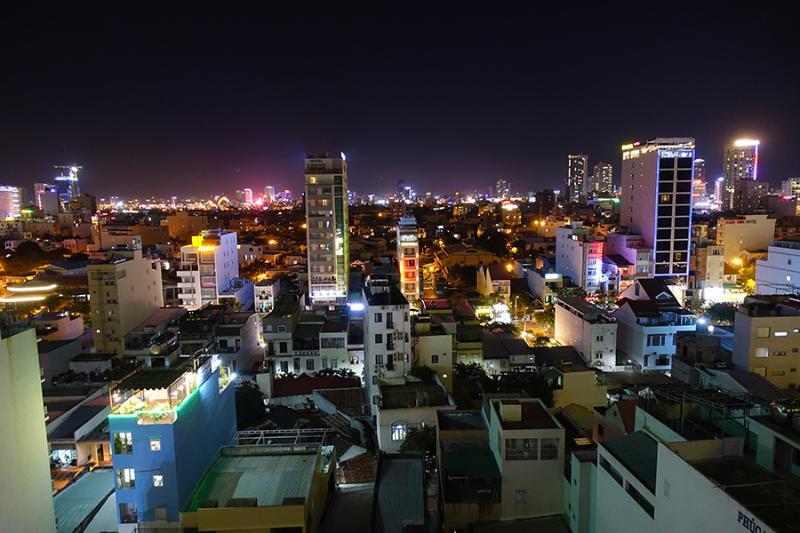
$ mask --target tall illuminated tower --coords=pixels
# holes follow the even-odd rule
[[[579,202],[584,193],[584,187],[587,182],[588,162],[588,156],[584,154],[578,154],[576,155],[568,155],[567,195],[567,202]]]
[[[654,250],[654,276],[687,277],[689,265],[690,242],[694,149],[694,138],[657,138],[644,144],[636,143],[622,146],[622,183],[620,223],[635,232],[641,234],[644,244]]]
[[[397,257],[400,273],[400,290],[410,303],[416,302],[420,296],[420,276],[418,232],[416,219],[411,215],[405,215],[400,218],[397,225]]]
[[[72,165],[58,165],[54,167],[62,173],[54,178],[56,188],[60,202],[68,209],[73,198],[80,197],[79,177],[79,173],[82,169],[82,166]]]
[[[602,196],[613,194],[613,168],[611,163],[603,162],[602,161],[595,164],[593,168],[593,176],[592,187],[593,191],[598,193]]]
[[[723,167],[723,175],[725,179],[725,184],[723,202],[723,210],[734,209],[734,199],[737,182],[743,180],[757,181],[758,171],[758,153],[760,141],[755,139],[738,139],[725,148]]]
[[[347,168],[345,153],[341,153],[340,157],[330,157],[328,153],[320,153],[316,157],[308,156],[305,161],[305,197],[307,228],[307,241],[309,288],[309,296],[313,304],[329,305],[346,303],[349,279],[349,250]]]

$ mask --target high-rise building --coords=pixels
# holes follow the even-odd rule
[[[567,194],[567,202],[579,202],[584,193],[584,188],[587,181],[588,161],[588,156],[584,154],[577,154],[573,155],[568,155]]]
[[[314,157],[308,157],[305,161],[305,202],[306,206],[309,297],[313,304],[344,304],[347,300],[350,261],[349,256],[349,235],[347,175],[347,162],[343,152],[340,157],[330,157],[328,153],[321,153]]]
[[[611,163],[603,162],[602,161],[595,164],[593,168],[593,176],[592,180],[593,192],[597,193],[602,196],[608,196],[613,194],[613,168]]]
[[[496,183],[496,198],[510,198],[510,183],[505,179],[499,178]]]
[[[239,277],[239,268],[237,242],[237,233],[224,230],[218,229],[204,231],[192,237],[192,245],[181,246],[181,265],[177,273],[179,278],[178,288],[181,305],[189,309],[197,309],[209,303],[219,304],[219,296],[231,288],[233,279]]]
[[[265,186],[264,191],[264,203],[268,204],[272,204],[275,200],[275,191],[274,186]]]
[[[718,177],[714,183],[714,202],[717,204],[722,205],[724,197],[724,187],[725,177]]]
[[[758,158],[759,140],[753,139],[738,139],[725,148],[723,167],[723,175],[725,179],[725,184],[723,202],[723,210],[729,210],[734,209],[734,199],[737,180],[748,180],[753,181],[757,180],[758,170]]]
[[[698,158],[694,160],[693,165],[694,177],[692,195],[693,193],[693,203],[697,202],[707,194],[707,182],[705,166],[705,160]]]
[[[793,196],[800,197],[800,177],[795,177],[782,181],[781,186],[782,184],[781,190],[784,195],[789,195]]]
[[[124,336],[164,305],[161,272],[161,261],[156,258],[143,257],[140,238],[137,234],[133,239],[133,246],[117,247],[106,252],[107,260],[90,264],[87,268],[94,346],[98,352],[122,355],[124,351]]]
[[[535,210],[540,218],[546,217],[554,211],[557,203],[557,192],[550,189],[546,189],[536,192],[535,198]]]
[[[20,211],[22,206],[21,193],[20,188],[14,186],[0,185],[0,220],[16,218],[20,216]]]
[[[235,375],[214,355],[198,357],[168,368],[146,368],[128,376],[112,387],[110,393],[111,411],[108,417],[115,485],[116,509],[120,533],[131,533],[149,529],[145,526],[150,522],[154,530],[180,530],[181,510],[197,484],[217,456],[221,447],[234,443],[236,435],[235,395]]]
[[[397,226],[397,257],[400,273],[400,290],[409,302],[417,302],[420,297],[420,265],[417,223],[415,218],[411,215],[401,216]]]
[[[82,166],[72,165],[58,165],[53,168],[60,170],[60,174],[54,178],[56,188],[60,202],[68,210],[72,199],[80,196],[79,177],[79,173],[82,169]]]
[[[18,332],[2,329],[0,331],[0,414],[3,418],[3,437],[0,441],[0,451],[3,455],[0,472],[4,481],[0,486],[0,529],[7,531],[56,532],[56,527],[52,491],[48,443],[45,427],[45,408],[42,395],[42,379],[37,351],[37,340],[34,328]]]
[[[654,249],[654,276],[686,277],[688,273],[690,246],[690,233],[692,217],[692,181],[694,154],[694,138],[657,138],[644,144],[636,143],[622,146],[622,182],[620,223],[642,236],[645,245]]]
[[[363,286],[364,318],[364,374],[368,397],[373,416],[378,412],[379,381],[382,378],[396,378],[407,374],[414,364],[410,347],[410,305],[397,286],[385,279],[371,279]]]
[[[55,184],[40,183],[34,183],[34,198],[35,204],[43,214],[47,215],[56,216],[59,211],[59,202],[58,193]]]
[[[245,188],[243,189],[244,195],[244,203],[249,206],[249,205],[253,205],[254,197],[253,192],[251,188]]]

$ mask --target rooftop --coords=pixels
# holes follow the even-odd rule
[[[537,365],[557,368],[565,372],[570,371],[584,371],[589,370],[586,366],[584,361],[575,348],[571,346],[558,346],[554,347],[535,347],[531,349],[534,355]]]
[[[655,493],[658,447],[658,443],[646,433],[640,431],[603,441],[600,445],[605,448],[628,470],[653,493]]]
[[[437,412],[437,426],[441,431],[460,430],[487,430],[480,411],[475,410],[465,410],[443,411],[441,410]]]
[[[373,526],[372,530],[376,533],[401,533],[413,526],[424,526],[426,522],[426,502],[424,463],[422,455],[381,454],[379,461],[376,488],[375,504],[373,511]]]
[[[592,323],[606,323],[615,322],[615,319],[607,314],[606,311],[587,301],[582,298],[573,296],[558,298],[557,303],[574,314],[586,321]]]
[[[491,401],[504,430],[550,429],[559,429],[560,427],[549,413],[538,400],[501,399],[496,399]],[[504,419],[500,406],[520,406],[520,413],[519,420],[514,420]]]
[[[453,441],[441,443],[441,458],[444,499],[447,502],[473,503],[500,502],[499,484],[502,479],[493,453],[489,446],[488,441]]]
[[[392,284],[386,280],[375,280],[364,285],[364,296],[368,305],[373,306],[394,305],[399,306],[404,305],[408,305],[408,301],[396,285]]]
[[[744,302],[738,312],[753,317],[779,317],[800,316],[800,298],[793,295],[759,295],[746,297]]]
[[[381,384],[380,388],[383,410],[392,409],[398,409],[420,407],[430,407],[448,405],[448,398],[446,393],[438,384],[431,382],[421,382],[410,381],[402,385],[393,385]]]
[[[203,508],[260,507],[290,505],[302,505],[309,495],[309,491],[316,467],[318,454],[314,451],[303,452],[287,452],[287,448],[277,448],[270,446],[229,446],[222,448],[220,455],[207,471],[198,484],[186,508],[189,513]],[[323,459],[322,468],[327,468],[326,455],[329,459],[331,451],[327,446],[321,449]]]
[[[484,332],[482,340],[483,354],[483,359],[507,359],[512,356],[519,355],[528,355],[533,353],[531,348],[521,339],[511,332],[490,330]],[[459,328],[459,336],[461,336],[461,328]]]

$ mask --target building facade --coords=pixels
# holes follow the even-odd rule
[[[88,265],[87,272],[94,346],[97,351],[103,353],[114,353],[121,357],[124,351],[124,336],[164,305],[161,271],[161,261],[156,258],[144,257],[140,248],[136,247],[131,249],[125,248],[113,249],[107,252],[107,259],[102,262]]]
[[[579,202],[585,195],[585,188],[588,183],[588,156],[584,154],[570,154],[568,157],[567,190],[567,202]]]
[[[719,218],[717,224],[716,243],[724,247],[725,262],[731,263],[737,258],[741,259],[743,252],[762,252],[767,250],[775,235],[776,220],[764,214],[749,214],[744,216]]]
[[[45,412],[35,330],[31,328],[22,331],[0,330],[0,413],[4,418],[3,436],[0,445],[4,460],[0,466],[0,473],[5,481],[0,486],[0,521],[4,531],[20,531],[55,532],[56,528],[50,471],[48,442],[45,427]]]
[[[601,161],[595,164],[593,168],[593,174],[592,183],[594,192],[601,196],[608,196],[613,194],[613,168],[611,163]]]
[[[616,365],[617,325],[615,320],[601,309],[577,297],[568,297],[561,299],[557,299],[555,307],[555,339],[563,345],[574,347],[582,357],[586,365],[593,368],[599,368],[609,371],[613,371]]]
[[[756,261],[755,282],[755,293],[761,295],[786,294],[797,294],[800,289],[800,243],[792,240],[778,240],[768,247],[768,254],[766,259]]]
[[[18,187],[4,185],[0,185],[0,219],[14,219],[19,217],[21,213],[22,201],[21,189]]]
[[[142,370],[124,379],[111,390],[111,413],[108,417],[112,451],[119,532],[132,533],[142,526],[167,528],[179,526],[181,508],[222,447],[234,443],[236,435],[234,376],[212,356],[192,360],[180,367]]]
[[[344,154],[339,157],[329,157],[327,153],[323,153],[316,157],[310,157],[305,160],[305,196],[307,231],[309,286],[309,296],[313,304],[346,304],[349,278],[349,235],[347,173],[347,163]]]
[[[584,227],[581,222],[574,222],[570,227],[558,228],[556,238],[556,272],[572,279],[573,283],[590,293],[605,289],[605,285],[607,281],[603,273],[603,260],[605,243],[601,240],[596,240],[588,228]]]
[[[633,231],[642,235],[644,244],[654,249],[654,275],[685,278],[688,274],[692,215],[692,188],[694,152],[694,138],[658,138],[644,144],[636,143],[623,146],[620,223]]]
[[[179,280],[178,284],[180,304],[188,309],[197,309],[209,303],[217,304],[221,294],[231,289],[233,280],[239,276],[239,268],[236,232],[217,229],[205,231],[192,237],[192,245],[181,246],[181,263],[178,273]]]
[[[722,209],[727,210],[734,210],[734,200],[737,182],[744,180],[749,181],[757,181],[758,171],[758,154],[760,142],[755,139],[738,139],[725,147],[723,166],[724,188]]]
[[[416,219],[412,216],[402,216],[398,222],[396,231],[397,251],[397,260],[400,272],[400,290],[410,303],[420,300],[420,283],[421,279],[420,264],[420,257],[417,226]]]
[[[377,414],[379,380],[383,378],[398,378],[407,374],[413,366],[410,338],[411,331],[409,303],[397,287],[386,280],[376,279],[367,281],[363,288],[364,316],[363,326],[364,330],[364,375],[368,398],[373,414]]]

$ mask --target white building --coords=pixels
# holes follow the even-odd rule
[[[43,401],[36,334],[32,328],[19,332],[8,331],[4,328],[0,332],[0,414],[3,418],[3,437],[0,441],[0,450],[3,456],[0,472],[4,481],[0,486],[0,529],[7,531],[55,532],[55,520],[47,438],[45,428],[45,409]]]
[[[580,354],[587,366],[602,369],[608,371],[613,371],[616,365],[617,325],[615,320],[601,309],[577,297],[567,297],[556,300],[555,311],[555,339],[561,344],[574,347]]]
[[[417,302],[420,298],[420,267],[418,233],[416,220],[412,215],[401,216],[397,226],[397,257],[400,273],[400,290],[409,302]]]
[[[556,295],[556,290],[563,286],[563,278],[562,274],[555,272],[549,272],[542,269],[538,269],[531,267],[527,267],[522,271],[529,290],[534,297],[539,299],[544,304],[549,304],[554,303]]]
[[[605,289],[607,279],[603,273],[604,242],[593,237],[588,228],[584,227],[581,222],[573,222],[571,226],[558,229],[556,239],[556,272],[568,277],[578,286],[590,293]]]
[[[406,375],[413,365],[410,343],[411,328],[409,315],[410,307],[407,300],[396,286],[383,279],[368,280],[363,288],[364,316],[364,375],[369,400],[373,414],[377,414],[379,380],[385,378],[397,378]]]
[[[327,153],[323,153],[316,157],[310,157],[305,160],[305,195],[307,232],[309,287],[309,296],[313,304],[345,304],[347,300],[350,261],[349,254],[347,165],[344,153],[339,157],[329,157]]]
[[[676,334],[685,331],[695,331],[695,315],[683,309],[665,283],[657,278],[636,280],[631,286],[621,293],[621,300],[618,308],[613,315],[618,324],[617,345],[620,357],[626,365],[630,361],[645,370],[669,370],[676,351]]]
[[[437,410],[454,410],[456,406],[440,382],[434,378],[434,382],[424,382],[410,376],[404,376],[381,381],[377,388],[379,395],[376,413],[376,430],[379,448],[383,452],[398,452],[408,433],[411,428],[435,427],[437,423]]]
[[[286,288],[286,279],[279,277],[258,281],[254,286],[254,307],[256,312],[262,315],[270,313],[275,306],[278,298],[282,295]]]
[[[647,427],[633,433],[603,441],[598,445],[598,467],[596,471],[596,518],[594,531],[598,533],[615,533],[623,531],[660,532],[687,531],[772,533],[787,530],[785,525],[797,523],[797,505],[783,501],[784,481],[742,454],[743,443],[740,437],[669,442],[651,437]]]
[[[768,254],[766,259],[756,261],[755,282],[755,293],[760,295],[783,294],[796,294],[800,289],[800,242],[788,240],[778,240],[768,247]]]
[[[181,246],[181,264],[178,273],[179,280],[178,284],[180,304],[189,309],[198,309],[208,303],[219,304],[219,294],[230,290],[233,280],[239,276],[239,268],[236,232],[217,229],[204,231],[200,235],[192,236],[192,245]]]
[[[732,218],[720,218],[717,223],[716,238],[716,243],[724,247],[725,262],[730,263],[741,256],[746,252],[764,252],[775,237],[776,220],[765,214],[757,214],[755,215],[745,215]]]
[[[476,276],[477,280],[476,287],[478,293],[483,296],[495,294],[502,298],[506,304],[510,303],[511,297],[511,282],[513,269],[513,265],[508,269],[508,265],[496,264],[485,266],[478,266]]]
[[[653,272],[655,276],[686,277],[689,272],[690,234],[692,216],[691,205],[693,178],[694,138],[657,138],[644,144],[636,143],[623,146],[621,177],[622,189],[620,200],[620,224],[641,235],[645,246],[654,249],[654,263]]]

